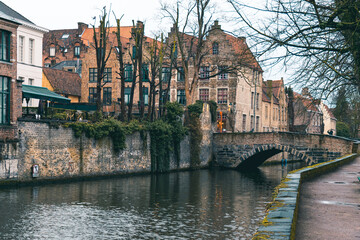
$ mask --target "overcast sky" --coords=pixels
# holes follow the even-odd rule
[[[122,25],[132,25],[132,20],[139,20],[150,23],[147,25],[153,25],[155,15],[161,6],[158,0],[79,0],[63,0],[59,1],[45,0],[1,0],[7,5],[21,14],[37,25],[51,30],[60,29],[66,29],[77,28],[77,22],[83,22],[89,24],[93,24],[94,22],[93,17],[101,15],[102,6],[111,7],[118,17],[124,14]]]
[[[60,1],[44,0],[1,0],[7,5],[37,25],[50,30],[61,29],[72,29],[77,28],[77,22],[83,22],[89,24],[94,24],[93,17],[101,15],[102,6],[110,7],[119,18],[124,13],[121,25],[126,26],[132,25],[132,20],[142,20],[145,24],[145,34],[152,37],[154,33],[161,31],[168,32],[171,25],[161,20],[160,7],[160,0],[64,0]],[[225,0],[213,0],[217,2],[217,11],[221,12],[221,16],[214,16],[213,19],[219,19],[223,29],[230,31],[237,28],[236,24],[227,24],[226,18],[230,15],[231,7],[227,4]],[[284,71],[265,69],[264,80],[270,79],[275,80],[283,77],[286,81],[287,75]],[[251,0],[252,3],[261,4],[265,0]],[[259,15],[256,19],[260,19],[264,16]],[[112,25],[115,25],[114,19],[112,20]],[[166,0],[167,3],[172,0]],[[115,18],[112,15],[110,19]]]

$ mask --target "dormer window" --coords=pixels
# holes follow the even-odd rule
[[[80,57],[80,46],[75,46],[74,49],[74,56],[76,57]]]
[[[55,48],[56,47],[52,46],[50,48],[49,54],[50,52],[49,56],[50,54],[50,57],[54,57],[55,55]]]
[[[212,51],[213,55],[218,55],[219,53],[219,47],[218,43],[214,42],[212,47]]]

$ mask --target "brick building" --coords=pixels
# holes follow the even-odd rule
[[[108,52],[112,47],[110,56],[106,66],[106,77],[103,79],[104,83],[101,96],[104,107],[103,108],[104,112],[118,114],[120,111],[120,83],[119,74],[118,74],[120,65],[117,56],[117,45],[116,28],[112,26],[109,30],[109,33]],[[81,102],[96,103],[97,92],[96,85],[96,76],[97,76],[95,47],[91,46],[93,39],[93,28],[87,28],[82,35],[82,40],[88,50],[82,59],[82,73],[81,96]],[[134,27],[126,26],[122,26],[120,30],[124,56],[125,74],[125,103],[128,104],[130,97],[130,90],[132,82],[133,72],[132,58],[134,53],[134,47],[135,41],[132,37],[131,32]],[[149,77],[150,77],[148,57],[148,51],[146,50],[149,46],[153,39],[145,36],[143,44],[143,75],[142,79],[143,85],[143,94],[145,107],[148,103],[149,95]],[[136,84],[133,103],[135,108],[138,104],[139,98],[139,91],[138,84]],[[138,21],[136,28],[143,27],[142,22]]]
[[[0,141],[16,139],[17,137],[17,120],[22,114],[22,109],[21,102],[22,98],[21,91],[22,81],[17,80],[17,29],[19,25],[13,18],[2,11],[0,11],[0,31],[2,44],[0,46],[0,99],[4,99],[0,103]],[[2,3],[1,1],[0,10]]]
[[[298,132],[302,132],[318,134],[323,134],[324,130],[323,114],[319,106],[320,101],[313,98],[310,94],[307,88],[303,88],[301,95],[295,92],[294,93],[293,107],[294,109],[294,130]]]
[[[272,80],[264,81],[262,89],[262,118],[263,130],[264,132],[275,131],[275,132],[282,131],[288,131],[288,124],[287,115],[288,117],[287,97],[285,93],[284,83],[283,79],[279,80]]]
[[[206,37],[204,50],[206,53],[201,63],[199,74],[201,78],[196,90],[196,99],[204,101],[213,100],[218,104],[218,117],[221,110],[224,122],[224,128],[228,131],[232,131],[236,132],[243,131],[262,131],[261,114],[261,104],[262,92],[261,87],[263,71],[248,47],[245,38],[237,38],[223,31],[217,21],[215,21]],[[185,86],[180,74],[181,68],[176,68],[172,74],[170,97],[171,101],[177,101],[184,103],[184,91]],[[194,37],[184,34],[185,44],[190,45],[189,42]],[[175,30],[173,27],[167,39],[174,39]],[[194,72],[194,66],[190,66],[189,72]],[[225,72],[221,69],[232,69]],[[196,40],[192,42],[196,43]]]
[[[88,49],[89,44],[87,44],[82,41],[82,37],[85,31],[88,27],[88,25],[80,22],[79,21],[77,29],[70,29],[52,30],[44,34],[43,43],[43,63],[44,67],[50,67],[58,69],[67,71],[76,72],[81,76],[81,60],[85,55]]]

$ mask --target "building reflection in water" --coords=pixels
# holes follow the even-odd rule
[[[300,165],[289,165],[282,169],[280,165],[268,166],[248,172],[241,172],[233,170],[205,170],[181,172],[177,172],[166,174],[123,177],[102,180],[9,189],[0,189],[0,210],[1,214],[0,223],[0,235],[7,239],[25,239],[29,238],[46,239],[61,239],[65,238],[90,239],[99,236],[104,238],[144,239],[165,238],[194,239],[198,238],[211,239],[247,239],[256,231],[259,221],[264,217],[266,204],[271,200],[273,189],[287,172]]]

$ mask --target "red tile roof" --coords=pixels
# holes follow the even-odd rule
[[[123,47],[126,47],[126,44],[130,42],[131,34],[131,29],[134,27],[130,26],[121,26],[120,29],[120,37]],[[92,28],[86,28],[84,32],[81,37],[81,39],[86,46],[90,46],[90,44],[95,40],[93,39],[94,33],[94,29]],[[117,38],[116,34],[117,30],[117,27],[110,27],[109,30],[109,41],[114,45],[112,46],[117,46]],[[146,40],[145,41],[150,43],[155,40],[152,39],[152,38],[144,36]],[[95,32],[97,33],[99,32],[99,28],[95,28]]]
[[[314,99],[311,96],[305,97],[295,92],[294,93],[294,100],[297,101],[301,101],[303,105],[306,109],[314,112],[318,112],[320,111],[316,105],[320,104],[319,103],[319,101]]]
[[[81,96],[81,81],[80,76],[76,73],[61,70],[49,68],[43,68],[43,72],[54,89],[54,92],[61,94],[77,96]]]

